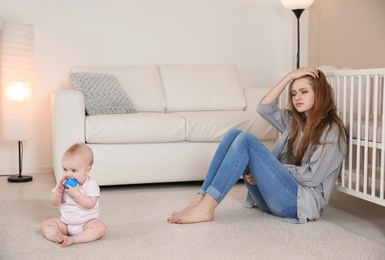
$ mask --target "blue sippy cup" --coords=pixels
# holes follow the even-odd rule
[[[67,189],[68,189],[68,186],[75,187],[77,187],[75,186],[79,184],[79,183],[76,179],[72,178],[69,179],[63,183],[64,188]]]

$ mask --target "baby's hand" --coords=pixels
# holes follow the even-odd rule
[[[63,183],[67,180],[65,177],[62,177],[59,182],[57,187],[57,191],[60,193],[63,193],[64,189]]]
[[[79,186],[80,187],[78,183],[76,186],[77,187],[73,187],[69,185],[67,187],[69,188],[64,190],[67,192],[72,198],[79,197],[77,196],[82,195],[79,190]]]

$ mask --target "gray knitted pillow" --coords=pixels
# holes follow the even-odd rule
[[[104,114],[114,114],[133,113],[137,113],[133,103],[114,75],[110,74],[94,73],[70,73],[70,80],[74,88],[82,92],[85,97],[85,107],[87,115]]]

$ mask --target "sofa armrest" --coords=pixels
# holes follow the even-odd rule
[[[68,147],[77,142],[85,142],[85,109],[83,92],[71,89],[59,89],[52,92],[50,96],[51,105],[52,139],[53,170],[57,181],[62,177],[62,167],[61,163],[63,154]]]
[[[271,88],[245,88],[244,91],[247,105],[245,109],[245,111],[256,111],[258,105],[263,97],[267,94],[270,89]]]

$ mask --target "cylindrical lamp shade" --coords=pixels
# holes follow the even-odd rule
[[[31,139],[33,134],[33,104],[32,99],[34,75],[34,60],[33,56],[34,44],[34,28],[32,25],[12,23],[3,23],[2,44],[2,127],[3,139],[18,141]]]
[[[281,0],[282,5],[288,9],[292,10],[299,9],[306,9],[310,6],[311,6],[314,0]]]

